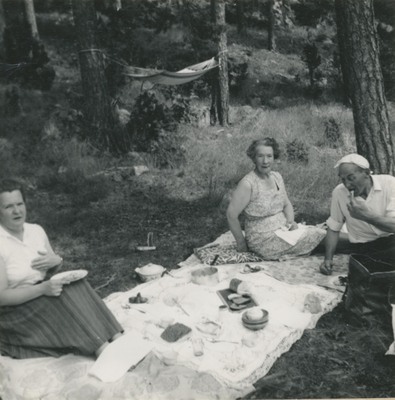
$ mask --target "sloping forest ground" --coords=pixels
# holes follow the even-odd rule
[[[54,85],[49,92],[21,89],[21,115],[15,117],[3,116],[0,142],[2,175],[21,175],[28,184],[28,220],[42,224],[47,231],[54,247],[65,259],[64,269],[84,268],[89,271],[89,281],[103,298],[113,292],[129,290],[140,282],[134,273],[135,268],[150,262],[173,268],[192,253],[194,248],[208,243],[227,230],[222,196],[250,166],[247,161],[234,173],[228,187],[219,178],[224,171],[222,154],[229,158],[228,143],[234,141],[244,151],[251,139],[259,133],[261,125],[276,122],[272,127],[279,131],[286,125],[298,124],[298,113],[329,114],[339,119],[343,137],[340,147],[324,150],[316,136],[310,136],[318,144],[310,150],[310,162],[333,164],[342,152],[355,149],[350,110],[321,97],[319,103],[305,90],[308,80],[305,66],[294,49],[297,44],[291,36],[278,37],[284,52],[272,53],[264,50],[265,34],[251,31],[243,40],[230,30],[230,55],[237,59],[248,59],[248,77],[231,100],[233,125],[225,130],[207,125],[207,117],[201,116],[194,128],[185,123],[179,131],[191,140],[185,144],[187,153],[196,163],[189,162],[172,168],[159,169],[154,159],[133,153],[120,157],[100,152],[89,144],[74,140],[72,130],[77,128],[78,111],[74,107],[80,97],[78,59],[74,40],[64,29],[63,36],[55,34],[56,28],[42,23],[48,16],[42,14],[39,18],[42,39],[56,73]],[[316,328],[305,332],[302,338],[276,362],[270,372],[256,384],[256,390],[246,398],[330,398],[395,397],[395,357],[383,356],[392,340],[391,328],[379,321],[368,327],[349,324],[341,304],[332,312],[321,318]],[[336,184],[336,178],[322,171],[310,182],[309,192],[301,194],[290,188],[290,196],[295,202],[298,219],[311,223],[323,222],[327,215],[329,189]],[[151,170],[140,176],[113,176],[89,181],[70,167],[75,164],[87,175],[93,175],[102,170],[112,170],[144,162]],[[136,88],[130,80],[118,94],[125,109],[133,103]],[[145,244],[148,232],[153,232],[156,252],[137,252],[136,246]],[[285,163],[278,167],[287,174],[290,166],[300,175],[294,185],[304,185],[301,176],[308,167]],[[307,135],[324,129],[306,117],[300,124]],[[207,108],[210,99],[204,98],[195,104],[196,110]],[[297,144],[298,158],[306,156],[303,146]],[[0,88],[2,97],[10,84],[4,81]],[[205,158],[212,146],[216,152],[212,159]],[[243,131],[250,131],[252,135],[239,138]],[[391,123],[394,119],[393,107],[390,103]],[[334,44],[328,39],[321,49]],[[60,139],[63,130],[68,132],[68,137]],[[324,180],[326,186],[320,189],[319,183]],[[286,180],[292,185],[292,174]],[[320,199],[312,203],[311,196]],[[291,114],[283,114],[286,107]]]

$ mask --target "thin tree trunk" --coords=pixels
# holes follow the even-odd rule
[[[290,0],[282,0],[281,3],[281,14],[282,26],[286,27],[290,27],[294,25],[294,16],[292,10],[291,3],[290,5]]]
[[[217,78],[217,82],[213,82],[212,87],[212,103],[210,113],[210,122],[213,126],[218,119],[221,126],[227,126],[229,122],[228,116],[229,112],[229,89],[227,43],[227,37],[225,19],[225,4],[224,0],[212,0],[211,5],[215,7],[215,25],[219,32],[217,37],[218,43],[218,62],[219,64]]]
[[[116,9],[114,10],[119,11],[121,8],[122,10],[122,1],[120,0],[114,0],[113,3],[113,9]]]
[[[4,29],[6,25],[5,18],[5,13],[2,0],[0,0],[0,42],[2,42],[2,38]]]
[[[93,0],[72,0],[72,5],[76,31],[79,43],[79,59],[82,85],[85,101],[85,114],[90,125],[91,131],[98,135],[98,140],[108,148],[114,150],[118,150],[120,145],[114,136],[114,120],[111,107],[111,102],[108,90],[104,67],[104,56],[101,50],[97,48],[95,39],[96,21],[96,13]]]
[[[346,48],[346,37],[347,33],[345,27],[347,22],[344,19],[344,15],[340,2],[335,2],[335,8],[337,24],[337,42],[339,50],[339,54],[340,66],[343,83],[343,104],[347,106],[350,104],[350,96],[351,90],[349,80],[347,73],[347,62],[345,58],[347,49]]]
[[[222,126],[227,126],[229,122],[228,118],[229,102],[229,93],[228,70],[228,60],[227,37],[225,18],[225,3],[223,0],[219,0],[218,7],[218,24],[220,28],[219,41],[219,98],[220,104],[218,110],[219,121]]]
[[[38,41],[39,39],[39,35],[36,20],[34,6],[33,0],[24,0],[25,14],[25,18],[30,30],[31,35],[32,39]]]
[[[237,17],[236,15],[237,21],[237,30],[239,34],[245,34],[246,32],[246,28],[244,10],[244,0],[236,0],[236,9]]]
[[[275,51],[276,49],[275,34],[276,18],[274,6],[275,6],[275,0],[269,0],[269,8],[268,29],[268,50],[271,51]]]
[[[379,61],[379,55],[378,40],[375,25],[373,6],[373,0],[336,0],[338,30],[340,35],[338,39],[344,41],[340,48],[342,65],[345,70],[352,103],[357,149],[358,153],[364,155],[369,161],[373,170],[377,173],[395,173],[395,165],[394,144],[390,131],[387,104],[384,92],[383,78]]]
[[[217,121],[217,99],[219,91],[218,84],[218,74],[216,70],[211,72],[211,96],[210,119],[210,125],[216,125]],[[210,0],[210,10],[211,22],[215,27],[217,23],[216,12],[217,4],[217,0]]]
[[[2,0],[0,0],[0,55],[1,59],[4,59],[5,54],[4,47],[3,35],[6,24],[5,13]]]
[[[216,15],[217,1],[219,0],[210,0],[210,8],[211,22],[215,24],[216,24]]]

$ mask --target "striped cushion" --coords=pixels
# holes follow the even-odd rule
[[[254,253],[250,252],[238,252],[235,245],[229,245],[223,246],[217,245],[213,245],[194,249],[194,253],[203,263],[211,265],[233,264],[251,262],[258,262],[262,261],[262,258]]]

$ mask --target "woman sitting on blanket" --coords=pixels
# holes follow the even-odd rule
[[[47,275],[58,270],[62,263],[62,258],[54,252],[42,227],[25,222],[26,212],[24,191],[20,183],[11,179],[0,180],[0,350],[2,354],[19,359],[48,356],[58,357],[67,353],[98,356],[107,344],[121,335],[123,329],[100,298],[84,278],[64,286],[59,281],[47,279]]]
[[[255,164],[255,169],[247,174],[239,183],[233,195],[227,211],[227,216],[229,227],[236,241],[238,252],[244,252],[251,251],[259,255],[266,260],[276,260],[293,256],[309,254],[321,241],[325,235],[325,230],[312,226],[299,226],[294,220],[294,212],[293,207],[287,195],[282,176],[277,172],[271,170],[279,155],[279,145],[272,137],[253,141],[247,150],[247,154]],[[245,217],[245,237],[238,217],[243,213]],[[287,239],[286,234],[292,237]],[[297,237],[296,245],[294,242]],[[295,230],[299,231],[291,233]]]

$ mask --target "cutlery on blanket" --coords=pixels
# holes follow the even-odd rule
[[[173,306],[175,305],[179,308],[188,316],[190,316],[190,315],[184,308],[180,303],[178,299],[175,297],[171,296],[170,298],[169,296],[165,303],[169,306]]]
[[[208,341],[212,343],[224,342],[225,343],[239,344],[240,342],[228,340],[217,339],[208,337],[206,338],[204,338]]]
[[[173,278],[179,279],[183,277],[181,276],[176,276],[172,274],[174,273],[171,273],[169,269],[165,269],[162,274],[161,277],[165,276],[163,275],[168,275]]]
[[[213,266],[213,264],[214,266],[216,262],[219,257],[219,254],[216,254],[213,259],[211,263],[209,264]]]
[[[188,316],[190,316],[190,315],[178,301],[179,300],[175,300],[175,304]]]
[[[130,309],[138,311],[141,313],[146,314],[146,311],[144,311],[140,309],[133,306],[133,307],[129,304],[123,304],[120,306],[124,309]]]

